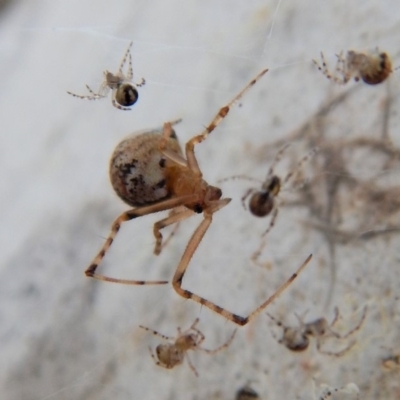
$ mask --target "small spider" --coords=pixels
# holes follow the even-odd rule
[[[372,85],[382,83],[393,72],[391,59],[387,52],[381,52],[377,49],[371,53],[359,52],[352,50],[347,51],[345,58],[342,51],[337,57],[336,73],[331,73],[329,70],[323,53],[321,52],[322,67],[315,59],[313,61],[321,72],[328,78],[339,84],[346,84],[350,79],[354,78],[355,82],[361,79],[366,83]]]
[[[235,323],[244,326],[280,295],[291,283],[311,260],[312,254],[304,261],[294,274],[263,303],[247,317],[241,317],[181,287],[184,275],[191,259],[211,223],[214,214],[229,203],[232,199],[222,197],[221,189],[210,185],[204,180],[194,152],[195,146],[204,141],[228,113],[233,104],[239,100],[268,70],[263,70],[230,102],[219,111],[202,133],[193,137],[185,145],[185,159],[182,154],[171,122],[165,123],[162,131],[158,130],[146,131],[139,135],[135,134],[122,141],[115,150],[111,158],[110,167],[110,176],[113,187],[122,200],[134,208],[122,213],[113,223],[108,237],[100,251],[85,272],[87,276],[100,280],[111,282],[136,285],[155,284],[165,284],[167,281],[137,281],[112,278],[95,273],[97,268],[116,237],[122,223],[142,216],[166,210],[182,209],[155,223],[153,229],[156,240],[154,253],[158,255],[162,248],[162,238],[161,229],[182,221],[196,214],[202,213],[204,218],[191,237],[174,274],[172,284],[175,291],[182,297],[196,301]]]
[[[200,346],[205,338],[204,334],[198,329],[196,327],[199,321],[198,317],[187,331],[182,332],[180,328],[177,329],[178,333],[176,338],[166,336],[154,330],[140,325],[140,328],[150,332],[155,335],[172,342],[167,344],[160,344],[155,348],[156,355],[154,355],[152,350],[149,346],[149,349],[151,356],[157,365],[167,369],[171,369],[178,365],[182,364],[186,356],[189,366],[196,376],[198,376],[197,371],[191,362],[187,353],[190,350],[200,350],[210,354],[214,354],[229,346],[233,340],[237,330],[234,330],[231,336],[226,343],[213,350],[205,349]]]
[[[73,96],[81,99],[94,100],[101,99],[107,96],[110,89],[112,90],[112,102],[113,106],[121,110],[129,110],[132,108],[129,108],[137,102],[139,96],[136,87],[142,87],[145,83],[145,79],[142,78],[140,82],[135,84],[133,82],[132,58],[130,50],[133,42],[131,42],[121,62],[118,72],[115,75],[107,70],[104,73],[104,79],[97,93],[95,92],[87,85],[86,86],[90,94],[86,96],[78,95],[68,91],[66,92]],[[122,70],[127,60],[129,60],[129,66],[126,76]]]
[[[239,389],[236,393],[236,395],[235,400],[260,400],[260,398],[257,392],[254,391],[249,385],[250,384],[246,384],[245,386]]]
[[[310,341],[309,337],[315,337],[317,349],[320,353],[339,357],[343,355],[355,345],[355,341],[345,348],[338,352],[333,352],[322,350],[321,348],[323,340],[327,338],[332,337],[339,339],[346,339],[360,328],[363,323],[366,316],[367,307],[364,307],[363,313],[361,318],[357,325],[344,335],[339,334],[332,329],[338,320],[339,318],[339,313],[338,308],[335,308],[335,315],[330,325],[325,318],[320,318],[305,324],[300,316],[296,315],[301,325],[297,327],[290,327],[286,326],[271,315],[267,313],[267,314],[279,327],[283,328],[283,336],[277,341],[285,346],[290,350],[297,352],[305,351],[309,346]]]
[[[318,149],[315,148],[301,159],[298,163],[295,169],[288,172],[286,176],[282,179],[273,172],[276,165],[281,159],[284,153],[291,144],[286,144],[277,153],[271,165],[264,181],[260,181],[243,175],[238,175],[223,179],[220,182],[232,179],[243,179],[257,182],[261,184],[261,188],[249,188],[241,198],[243,208],[246,209],[246,199],[250,196],[248,206],[251,214],[257,217],[264,217],[271,215],[270,222],[266,230],[261,236],[265,238],[261,242],[258,250],[254,252],[251,258],[256,264],[265,265],[258,261],[260,255],[266,243],[265,237],[274,226],[277,218],[279,209],[283,202],[278,196],[283,188],[307,160],[315,154]]]

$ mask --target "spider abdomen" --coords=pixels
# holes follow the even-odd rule
[[[393,70],[391,60],[387,53],[383,52],[377,55],[371,56],[369,62],[365,67],[360,70],[360,75],[363,81],[368,84],[373,85],[378,84],[382,82],[390,75]]]
[[[109,173],[111,182],[114,189],[118,196],[125,202],[134,207],[152,204],[172,196],[167,185],[167,165],[170,161],[166,160],[165,156],[160,152],[159,148],[162,137],[160,130],[151,130],[140,134],[132,134],[119,143],[115,149],[110,161]],[[166,149],[175,153],[181,154],[181,150],[175,134],[167,142]]]
[[[115,97],[115,101],[120,105],[124,107],[129,107],[133,105],[137,102],[139,96],[138,92],[134,86],[130,83],[124,83],[119,86],[116,90]]]
[[[263,217],[269,214],[272,210],[274,206],[274,201],[273,196],[271,196],[270,192],[266,191],[261,191],[253,194],[249,202],[249,208],[251,213],[255,216],[259,217]]]

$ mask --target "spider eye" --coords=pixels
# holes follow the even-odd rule
[[[115,99],[118,104],[122,106],[127,107],[131,106],[137,102],[138,98],[139,97],[138,92],[134,86],[130,84],[121,84],[123,85],[119,86],[116,92]]]

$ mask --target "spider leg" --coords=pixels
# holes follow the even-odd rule
[[[178,230],[180,224],[179,220],[175,225],[171,232],[169,234],[167,238],[162,242],[160,253],[168,244],[172,239]],[[170,211],[169,216],[175,215],[182,212],[184,209],[185,211],[185,207],[181,206],[173,209]]]
[[[269,70],[267,68],[260,73],[241,91],[226,105],[220,109],[209,125],[205,129],[202,133],[194,137],[186,143],[185,150],[187,161],[191,169],[201,175],[201,172],[194,154],[194,146],[204,141],[208,136],[219,124],[222,120],[226,117],[234,103],[235,103]]]
[[[97,98],[101,98],[105,97],[97,93],[95,93],[87,84],[85,85],[87,89],[91,95]]]
[[[122,76],[122,70],[126,62],[128,55],[130,55],[130,50],[133,43],[133,41],[131,41],[129,45],[121,62],[119,69],[119,72]]]
[[[263,303],[259,307],[246,317],[239,316],[192,292],[181,287],[184,275],[191,259],[193,255],[209,227],[212,221],[212,213],[216,211],[204,212],[204,219],[200,224],[193,234],[188,244],[174,275],[172,283],[175,291],[181,296],[188,299],[191,299],[203,305],[233,322],[241,326],[245,325],[255,317],[265,308],[277,298],[296,278],[310,261],[313,255],[309,255],[307,258],[292,276],[282,285]],[[217,202],[215,207],[221,208],[227,204],[226,199]]]
[[[107,85],[102,84],[99,89],[99,93],[95,93],[88,85],[85,85],[90,94],[91,95],[80,95],[67,91],[67,93],[73,96],[81,99],[90,100],[97,100],[105,97],[106,94],[109,89]]]
[[[138,87],[144,86],[146,83],[146,82],[145,78],[141,78],[141,80],[137,83],[134,84]]]
[[[193,365],[190,359],[188,354],[186,352],[185,356],[188,362],[190,368],[196,376],[197,378],[199,375],[196,369]]]
[[[266,266],[266,264],[261,262],[258,260],[262,252],[266,245],[266,237],[273,227],[274,227],[276,219],[278,215],[278,211],[280,210],[276,206],[272,214],[269,225],[267,229],[262,235],[262,239],[258,248],[252,255],[251,258],[252,262],[259,266],[264,267]]]
[[[196,327],[199,322],[199,318],[196,318],[193,323],[189,329],[189,330],[191,329],[195,330],[203,336],[201,333]]]
[[[158,332],[158,331],[153,330],[150,328],[140,325],[139,326],[140,328],[145,330],[153,334],[154,335],[159,337],[165,340],[170,341],[175,341],[175,338],[167,336]]]
[[[214,354],[224,349],[225,348],[229,347],[229,346],[233,340],[237,331],[237,329],[235,329],[229,339],[223,344],[217,348],[212,350],[199,347],[197,348],[200,350],[205,352],[209,354]]]
[[[334,310],[334,317],[330,325],[332,328],[335,325],[339,318],[339,316],[340,316],[338,307],[335,307]]]
[[[182,121],[179,119],[177,120],[172,122],[168,122],[164,123],[163,130],[163,135],[159,146],[160,152],[164,155],[169,159],[174,162],[178,165],[183,167],[187,167],[188,166],[187,162],[182,155],[172,151],[169,151],[166,147],[167,144],[169,139],[172,135],[172,126]]]
[[[166,281],[142,281],[119,279],[109,277],[102,275],[96,273],[96,270],[100,263],[111,246],[120,229],[122,223],[146,215],[161,211],[164,211],[187,203],[196,199],[197,199],[197,195],[189,195],[170,199],[151,205],[129,210],[121,214],[112,224],[111,231],[105,243],[85,272],[86,276],[99,280],[117,283],[135,285],[158,284],[164,284],[169,283]]]
[[[132,57],[130,51],[129,53],[129,64],[128,68],[127,77],[126,77],[128,81],[132,81],[133,77],[132,59]]]
[[[256,192],[257,192],[257,190],[253,188],[249,188],[241,198],[242,205],[245,211],[246,210],[247,210],[246,204],[245,202],[248,197],[252,194]]]
[[[298,162],[296,167],[288,173],[282,182],[282,186],[286,184],[295,174],[296,172],[300,170],[304,163],[316,154],[315,153],[320,149],[317,147],[315,147]]]
[[[360,320],[357,325],[348,332],[345,334],[340,336],[342,340],[348,337],[358,330],[360,328],[364,321],[366,317],[367,311],[368,306],[365,306],[363,310],[363,312]]]
[[[173,224],[178,223],[190,217],[195,214],[195,212],[186,208],[185,210],[173,215],[171,215],[155,223],[153,227],[153,231],[156,241],[154,252],[155,255],[159,255],[163,247],[162,244],[162,239],[163,237],[160,230],[168,226]]]
[[[280,160],[281,160],[284,153],[291,144],[289,143],[287,143],[279,150],[274,159],[268,171],[265,181],[268,181],[269,179],[273,174],[274,168]]]
[[[341,350],[337,352],[333,352],[324,350],[321,348],[322,344],[320,339],[316,337],[316,341],[317,345],[316,346],[318,351],[322,354],[328,355],[331,356],[340,357],[342,356],[353,348],[356,343],[356,341],[351,342],[350,344]]]
[[[335,76],[331,78],[337,83],[343,85],[347,83],[351,78],[352,74],[352,70],[348,67],[345,59],[343,56],[343,52],[341,52],[337,55],[336,55],[338,59],[337,62],[335,70],[336,70],[336,76]]]
[[[97,100],[101,98],[103,98],[93,92],[93,95],[80,95],[67,91],[67,93],[74,97],[87,100]]]
[[[320,71],[329,79],[333,78],[332,77],[329,71],[325,57],[322,51],[320,54],[322,65],[322,66],[314,59],[312,60],[317,67],[319,71]]]
[[[153,360],[156,365],[161,365],[160,363],[155,356],[150,346],[149,345],[148,349],[151,356]]]

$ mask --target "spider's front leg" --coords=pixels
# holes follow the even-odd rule
[[[121,227],[122,223],[143,216],[157,212],[166,210],[183,205],[188,201],[193,201],[193,195],[184,196],[170,199],[151,205],[129,210],[120,215],[112,224],[111,231],[103,246],[85,272],[86,276],[99,280],[116,283],[133,285],[164,284],[168,283],[168,281],[151,281],[118,279],[98,274],[96,270],[99,265],[112,244]]]
[[[163,237],[160,230],[168,226],[173,224],[177,224],[182,221],[190,217],[195,214],[193,210],[185,209],[180,212],[175,214],[175,213],[155,223],[153,227],[153,231],[156,241],[154,252],[155,255],[159,255],[162,249],[166,243],[162,244]]]
[[[290,278],[279,287],[269,298],[246,317],[235,314],[196,294],[188,290],[182,288],[182,284],[183,278],[189,263],[194,253],[209,227],[212,221],[212,213],[206,213],[205,211],[204,219],[200,224],[193,234],[188,244],[174,275],[172,283],[175,291],[181,296],[187,299],[191,299],[203,305],[233,322],[241,326],[245,325],[253,319],[279,296],[297,277],[307,265],[310,261],[312,257],[311,253]],[[221,208],[227,204],[231,199],[224,199],[219,201],[221,204],[219,208]]]

